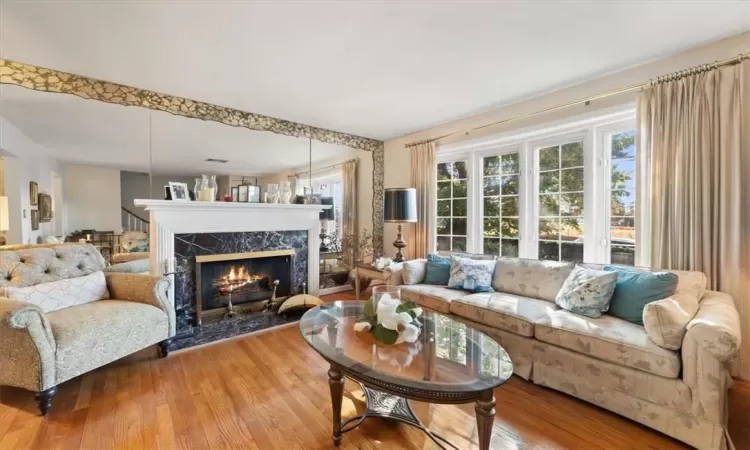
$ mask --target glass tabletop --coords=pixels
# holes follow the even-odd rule
[[[301,334],[308,343],[327,360],[342,367],[348,373],[385,381],[409,388],[466,393],[481,392],[495,387],[505,382],[513,374],[513,365],[506,351],[494,340],[480,331],[450,316],[426,310],[419,319],[422,324],[420,335],[416,342],[387,345],[374,340],[369,332],[354,332],[355,320],[363,314],[364,301],[339,301],[316,307],[306,312],[300,322]]]

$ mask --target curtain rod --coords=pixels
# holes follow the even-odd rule
[[[293,174],[288,176],[288,178],[297,177],[297,176],[306,174],[320,171],[332,168],[351,162],[358,162],[360,158],[354,158],[347,160],[334,164],[327,166],[322,167],[312,170],[300,172]]]
[[[405,147],[412,147],[431,142],[435,142],[443,139],[461,134],[467,136],[472,132],[494,126],[523,119],[544,113],[555,111],[582,104],[587,104],[592,101],[628,92],[638,90],[668,81],[671,81],[711,69],[726,66],[733,65],[741,63],[745,59],[750,59],[750,53],[744,53],[732,58],[710,64],[705,64],[682,70],[666,75],[654,78],[644,83],[630,86],[600,94],[592,96],[579,100],[552,107],[539,110],[529,113],[471,128],[467,130],[453,132],[432,138],[406,143]]]

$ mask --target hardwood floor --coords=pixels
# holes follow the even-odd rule
[[[269,449],[331,449],[331,410],[326,363],[303,341],[296,325],[171,354],[167,359],[158,359],[154,347],[61,385],[49,417],[38,417],[32,392],[7,387],[0,389],[0,449],[202,449],[206,448]],[[587,403],[514,377],[495,392],[497,402],[492,447],[498,449],[626,449],[678,449],[686,446],[659,433]],[[342,449],[429,449],[436,448],[423,433],[408,426],[369,418],[356,430],[344,435]],[[473,405],[454,406],[413,403],[414,410],[427,425],[463,449],[476,448],[477,442]],[[750,383],[741,382],[732,390],[730,432],[738,449],[750,447]],[[343,413],[344,417],[363,407],[357,384],[347,383]]]

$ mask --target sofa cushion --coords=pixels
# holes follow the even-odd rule
[[[425,284],[446,286],[450,277],[450,272],[451,262],[450,257],[433,254],[427,254],[427,260],[426,271],[423,283]]]
[[[687,331],[687,325],[693,318],[697,312],[697,308],[694,310],[686,309],[685,305],[690,304],[690,300],[683,298],[691,294],[684,293],[682,294],[676,294],[668,298],[649,303],[645,305],[642,315],[645,329],[652,341],[661,347],[673,350],[678,350],[681,348],[684,336]]]
[[[617,273],[576,266],[564,283],[556,297],[555,302],[558,306],[575,313],[594,318],[599,317],[608,310],[617,280]]]
[[[414,260],[405,261],[402,265],[402,278],[403,284],[409,285],[420,284],[424,283],[427,267],[427,259],[416,259]]]
[[[557,305],[545,300],[534,299],[507,293],[481,293],[466,296],[462,298],[453,300],[450,304],[450,312],[458,316],[483,324],[524,336],[534,337],[534,323],[541,318],[558,309]]]
[[[151,305],[135,302],[116,300],[103,300],[96,302],[61,310],[47,314],[57,346],[56,357],[56,379],[59,383],[96,368],[166,339],[169,333],[168,316],[161,310]]]
[[[64,279],[25,287],[6,286],[5,291],[5,296],[10,299],[25,301],[39,307],[45,312],[50,312],[109,298],[109,294],[104,273],[100,271],[88,275],[75,278]]]
[[[450,278],[446,286],[453,289],[461,289],[472,292],[492,292],[491,282],[495,264],[495,260],[475,260],[468,258],[454,257],[451,260]]]
[[[617,273],[617,280],[609,309],[608,314],[643,326],[643,309],[649,303],[670,297],[675,292],[678,279],[676,274],[668,272],[638,271],[618,266],[605,266],[603,270]]]
[[[598,318],[591,318],[577,315],[565,310],[557,310],[538,320],[534,328],[534,335],[539,340],[602,360],[669,378],[675,378],[679,375],[681,364],[678,352],[661,348],[651,341],[643,327],[611,316],[605,315]]]
[[[52,245],[42,244],[38,246],[25,247],[17,250],[0,251],[0,287],[10,286],[21,287],[29,286],[88,275],[101,270],[105,267],[105,262],[101,254],[91,244],[62,244]]]
[[[573,263],[521,259],[516,258],[501,257],[497,260],[493,277],[492,286],[495,291],[520,295],[554,302],[557,294],[574,267]]]
[[[420,285],[406,285],[400,286],[403,299],[415,301],[419,305],[446,314],[450,313],[450,303],[459,298],[465,297],[468,293],[461,290],[449,289],[444,286],[429,285],[424,284]]]

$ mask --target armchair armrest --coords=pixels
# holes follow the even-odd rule
[[[700,302],[698,312],[688,324],[681,351],[683,364],[683,380],[693,391],[693,411],[695,415],[715,424],[726,425],[726,404],[728,395],[727,390],[733,385],[727,366],[738,352],[741,340],[739,315],[731,296],[724,293],[707,290]]]
[[[37,306],[26,302],[0,297],[0,362],[0,385],[9,385],[23,388],[34,391],[42,391],[55,386],[55,361],[56,343],[48,320],[44,312]]]
[[[154,276],[150,275],[115,272],[110,272],[105,274],[107,285],[111,298],[118,300],[122,300],[143,303],[152,305],[160,309],[166,313],[169,319],[170,337],[175,334],[176,321],[174,308],[169,299],[168,292],[171,283],[167,277]]]

